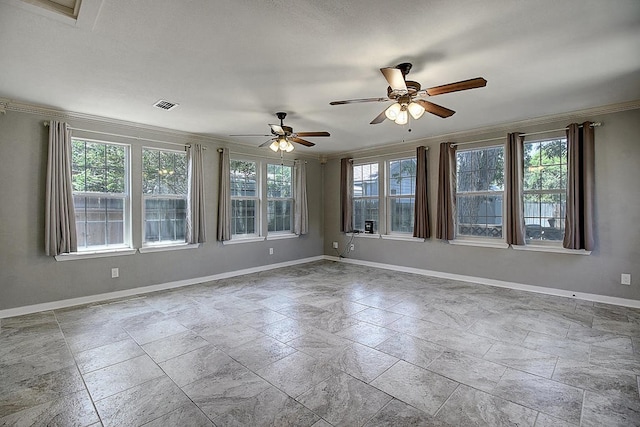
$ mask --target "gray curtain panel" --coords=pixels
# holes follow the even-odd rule
[[[569,249],[576,249],[593,250],[595,243],[593,227],[594,197],[594,183],[595,179],[594,166],[594,130],[591,126],[591,122],[585,122],[581,126],[576,123],[570,124],[567,129],[568,159],[567,198],[566,206],[565,229],[563,247]]]
[[[430,238],[429,215],[427,181],[428,172],[427,169],[427,149],[423,145],[417,148],[416,176],[414,218],[414,225],[413,236],[420,238]]]
[[[231,239],[231,199],[230,176],[230,161],[228,148],[224,148],[220,150],[219,168],[220,172],[219,181],[218,214],[217,241],[226,241]]]
[[[440,147],[438,180],[438,185],[436,238],[446,240],[451,240],[455,238],[455,201],[456,179],[456,148],[449,143],[441,143]]]
[[[307,197],[306,174],[306,162],[303,160],[295,160],[294,164],[295,172],[295,199],[294,214],[294,234],[303,235],[308,233],[308,216]]]
[[[189,185],[188,189],[187,208],[187,243],[203,243],[206,241],[205,218],[206,220],[205,209],[204,176],[203,167],[203,148],[201,144],[192,144],[187,148],[188,168],[188,181]]]
[[[46,190],[45,225],[45,251],[48,256],[52,256],[77,251],[77,241],[74,206],[73,201],[72,170],[72,153],[71,135],[67,123],[52,120],[49,125],[49,139]]]
[[[353,203],[353,167],[351,158],[341,158],[341,165],[340,188],[341,225],[340,232],[349,232],[353,230],[353,221],[352,217]]]
[[[525,229],[523,195],[524,163],[524,137],[519,133],[508,133],[505,155],[505,179],[506,201],[506,240],[508,244],[515,245],[525,245]]]

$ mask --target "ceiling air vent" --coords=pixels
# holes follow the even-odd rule
[[[180,104],[170,102],[165,100],[159,100],[153,105],[156,107],[167,111],[172,109],[179,105]]]

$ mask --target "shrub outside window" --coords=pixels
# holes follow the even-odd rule
[[[76,227],[78,239],[78,251],[83,251],[109,248],[126,247],[130,244],[129,231],[129,182],[128,167],[129,147],[125,145],[79,139],[72,139],[72,180]]]
[[[456,153],[457,176],[456,183],[456,209],[457,213],[456,222],[456,237],[473,237],[495,239],[503,239],[503,208],[504,186],[504,146],[494,146],[475,149],[461,150]]]
[[[526,240],[531,241],[562,241],[564,236],[567,176],[567,138],[557,138],[548,140],[525,142],[524,147],[524,180],[523,184],[524,196],[524,215],[526,230]]]
[[[187,195],[188,182],[186,153],[180,152],[147,148],[143,148],[142,153],[143,171],[142,169],[143,179],[142,185],[144,217],[144,230],[143,241],[145,245],[160,244],[181,243],[185,241],[186,229]]]

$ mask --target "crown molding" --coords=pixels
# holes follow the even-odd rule
[[[364,149],[351,151],[345,151],[326,155],[326,160],[334,160],[348,155],[354,157],[365,157],[388,154],[391,148],[395,151],[406,149],[414,148],[419,145],[436,142],[456,142],[469,138],[482,138],[482,135],[489,134],[514,132],[514,128],[522,128],[555,123],[561,121],[582,121],[587,117],[620,112],[637,109],[640,109],[640,99],[637,100],[613,104],[570,112],[561,114],[549,115],[512,122],[507,122],[500,124],[477,128],[412,140],[375,146]]]
[[[89,114],[61,110],[54,107],[45,106],[26,102],[17,101],[6,98],[0,98],[0,114],[4,114],[8,111],[44,116],[52,119],[71,120],[78,120],[86,123],[89,128],[91,124],[98,125],[106,125],[124,134],[142,131],[154,137],[174,138],[177,142],[185,143],[197,141],[208,142],[223,147],[242,149],[246,148],[254,150],[257,148],[254,145],[235,141],[230,141],[204,134],[187,132],[149,125],[123,120],[110,118]],[[311,159],[320,161],[320,156],[306,153],[297,153],[297,158]],[[277,158],[269,156],[268,158]]]

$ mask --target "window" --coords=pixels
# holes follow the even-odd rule
[[[532,241],[562,241],[564,234],[564,224],[566,201],[567,169],[567,138],[558,138],[549,140],[526,142],[524,146],[524,180],[523,184],[524,196],[524,216],[526,228],[526,239]]]
[[[233,236],[255,236],[259,235],[258,219],[259,207],[259,195],[260,197],[257,169],[257,163],[253,161],[235,160],[230,160],[230,175],[232,211],[231,223]]]
[[[353,179],[354,183],[353,194],[353,226],[355,230],[365,230],[365,221],[373,221],[373,231],[378,232],[379,206],[379,194],[378,171],[379,167],[378,163],[371,163],[367,164],[353,165]]]
[[[186,153],[147,148],[143,148],[142,152],[143,174],[142,182],[144,230],[143,241],[145,245],[184,242],[186,230],[187,192],[188,185]]]
[[[456,155],[457,174],[456,195],[457,224],[456,235],[462,237],[477,237],[499,239],[503,237],[502,229],[503,215],[504,177],[504,146],[458,151]]]
[[[292,166],[271,164],[267,164],[267,212],[268,232],[290,232],[292,228],[293,189],[292,182]]]
[[[415,190],[416,176],[416,158],[407,158],[409,159],[393,160],[388,162],[387,197],[388,220],[389,224],[389,233],[413,233],[414,223]]]
[[[129,186],[128,165],[129,147],[125,145],[77,139],[72,139],[72,171],[73,195],[79,251],[128,246],[130,242],[129,233]]]

